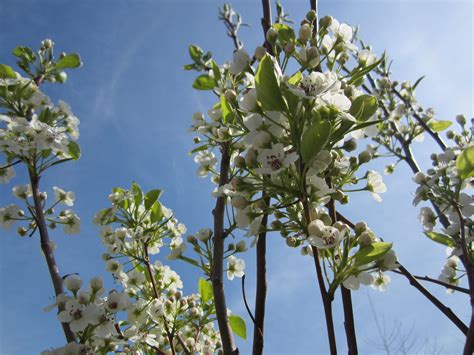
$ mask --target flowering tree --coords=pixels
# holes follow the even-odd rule
[[[190,129],[197,147],[192,151],[201,178],[209,176],[216,185],[214,192],[213,226],[204,226],[183,241],[186,228],[159,200],[161,190],[144,191],[134,182],[129,189],[114,188],[108,198],[111,206],[98,212],[93,222],[102,226],[101,238],[106,250],[102,257],[118,288],[105,292],[101,278],[92,278],[86,288],[78,274],[61,276],[48,231],[62,225],[65,233],[79,233],[79,218],[71,209],[75,193],[54,187],[54,203],[47,203],[47,193],[40,190],[41,177],[59,164],[80,158],[78,121],[67,104],[61,101],[55,106],[42,91],[42,83],[66,82],[65,70],[81,66],[79,55],[62,53],[56,60],[52,40],[44,40],[37,52],[23,46],[14,49],[22,75],[6,65],[0,65],[0,99],[1,113],[0,146],[6,160],[0,170],[1,181],[7,183],[15,177],[14,166],[23,164],[29,172],[29,184],[13,186],[13,192],[23,203],[0,208],[0,224],[8,229],[17,222],[20,236],[38,233],[56,296],[54,304],[68,344],[44,353],[210,353],[239,354],[233,335],[246,338],[248,328],[241,316],[227,309],[224,275],[230,280],[241,278],[244,287],[245,264],[238,254],[256,249],[256,301],[253,313],[243,292],[244,301],[253,324],[253,354],[263,353],[266,288],[266,233],[280,233],[288,246],[313,259],[325,318],[330,352],[337,353],[332,301],[341,293],[348,352],[357,355],[357,337],[351,295],[364,284],[385,292],[392,272],[400,273],[466,336],[464,354],[474,351],[474,315],[467,325],[419,282],[434,282],[447,290],[467,293],[474,308],[472,230],[474,158],[472,131],[463,115],[455,117],[460,129],[446,133],[450,146],[440,136],[453,122],[436,120],[432,109],[423,109],[413,94],[419,82],[398,84],[390,78],[390,62],[385,54],[378,56],[355,35],[354,28],[328,16],[319,18],[315,1],[310,1],[309,13],[295,28],[279,2],[273,23],[269,1],[262,0],[262,45],[249,52],[237,35],[243,20],[228,4],[218,13],[235,47],[231,62],[220,64],[196,45],[189,46],[191,61],[184,69],[199,72],[192,88],[214,94],[215,103],[206,114],[195,113]],[[352,193],[369,192],[378,203],[386,189],[380,173],[364,167],[370,160],[390,157],[385,173],[394,173],[397,164],[408,163],[418,187],[414,203],[427,202],[432,205],[421,207],[420,218],[426,237],[449,248],[449,258],[438,279],[414,276],[401,264],[390,241],[385,241],[363,221],[355,223],[339,212],[339,205],[347,204]],[[181,277],[160,260],[150,260],[162,249],[170,249],[168,259],[179,259],[202,271],[195,294],[183,295]],[[438,144],[441,152],[432,155],[433,168],[421,173],[410,146],[426,134]],[[357,152],[357,142],[371,139],[372,143]],[[54,210],[64,205],[65,209],[58,213]]]

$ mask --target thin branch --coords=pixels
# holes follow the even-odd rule
[[[35,219],[40,235],[41,248],[45,257],[48,268],[55,292],[56,297],[64,293],[63,280],[60,275],[58,267],[54,256],[54,252],[51,246],[50,240],[45,218],[43,211],[43,207],[40,195],[39,186],[40,177],[33,171],[29,169],[29,175],[35,210]],[[66,338],[68,342],[73,342],[76,340],[75,335],[71,330],[68,323],[61,323]],[[59,309],[62,310],[61,306]]]
[[[249,315],[253,323],[255,324],[255,319],[251,311],[247,301],[245,289],[245,275],[246,277],[245,273],[241,279],[241,285],[243,298],[245,307],[246,307],[247,312]]]
[[[406,277],[409,281],[412,286],[414,287],[421,293],[436,307],[449,319],[467,336],[468,328],[450,308],[445,305],[425,288],[398,260],[399,268],[402,275]],[[342,221],[354,229],[355,225],[351,221],[341,214],[342,213],[337,212],[338,220]]]
[[[437,284],[442,286],[448,289],[454,290],[463,293],[469,294],[469,290],[465,288],[454,285],[432,278],[428,276],[422,276],[414,275],[412,276],[418,280],[420,280],[425,281]],[[401,272],[396,270],[391,270],[394,272],[399,274],[403,274]]]
[[[238,354],[239,352],[235,344],[227,313],[226,299],[225,297],[223,280],[224,268],[224,213],[226,201],[226,196],[219,196],[216,200],[216,204],[213,211],[214,223],[214,233],[213,256],[211,268],[211,279],[213,290],[217,319],[223,347],[224,354]],[[219,187],[228,183],[230,160],[229,142],[223,142],[221,148],[221,159],[220,168]]]

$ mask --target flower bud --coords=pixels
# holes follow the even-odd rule
[[[257,59],[260,60],[264,57],[267,52],[265,48],[261,46],[260,46],[255,49],[255,54],[254,54]]]
[[[90,281],[90,287],[91,289],[94,293],[100,290],[103,286],[103,282],[101,278],[99,277],[93,277]]]
[[[46,39],[42,41],[41,44],[45,49],[47,49],[51,48],[54,44],[54,42],[50,39]]]
[[[276,42],[277,38],[277,33],[275,29],[271,28],[267,31],[266,35],[266,39],[270,44],[274,44]]]
[[[355,233],[358,235],[366,231],[367,230],[367,226],[366,222],[361,221],[361,222],[356,223],[354,227]]]
[[[64,280],[64,284],[68,290],[69,290],[74,293],[78,291],[81,287],[83,282],[82,283],[82,279],[77,275],[73,274],[72,275],[68,275]]]
[[[371,233],[367,231],[365,231],[359,236],[358,240],[361,245],[368,245],[372,244],[372,240],[373,240]]]
[[[47,193],[45,192],[40,192],[39,196],[41,200],[46,200],[47,198]]]
[[[422,172],[418,172],[414,175],[413,180],[414,182],[418,184],[421,184],[425,182],[426,181],[426,177]]]
[[[271,222],[271,228],[275,230],[279,230],[281,229],[283,225],[281,221],[277,220],[275,220]]]
[[[368,163],[372,158],[372,154],[368,151],[364,150],[366,151],[362,151],[358,156],[359,164],[361,164]]]
[[[235,248],[236,252],[243,252],[247,250],[246,244],[244,240],[242,240],[237,243]]]
[[[67,79],[67,75],[66,72],[62,71],[58,73],[55,77],[56,81],[60,83],[65,83]]]
[[[330,26],[331,26],[332,22],[332,17],[330,16],[324,16],[319,20],[319,24],[321,28],[326,28]]]
[[[293,237],[289,237],[287,238],[286,239],[286,244],[290,247],[297,247],[299,243],[298,242],[297,238]]]
[[[195,244],[197,243],[197,239],[193,236],[191,235],[187,237],[187,242],[194,245]]]
[[[227,101],[234,101],[236,98],[236,92],[234,90],[228,89],[227,89],[224,94]]]
[[[300,27],[299,32],[299,38],[304,42],[306,42],[311,36],[311,28],[308,24],[304,24]]]
[[[311,10],[309,11],[308,11],[306,15],[306,19],[311,22],[312,22],[317,18],[317,14],[315,10]]]
[[[293,53],[295,49],[295,45],[292,43],[286,43],[284,47],[284,49],[285,53],[290,54],[292,54]]]
[[[235,245],[232,243],[231,242],[228,246],[228,250],[231,251],[235,250]]]
[[[357,144],[355,139],[351,138],[344,143],[343,148],[345,150],[348,152],[354,151],[357,147]]]
[[[312,220],[308,226],[308,231],[309,235],[319,237],[321,237],[325,229],[325,224],[321,221],[323,220]]]
[[[17,230],[18,234],[22,237],[26,235],[27,231],[27,229],[23,227],[19,227]]]
[[[234,165],[239,168],[244,169],[246,166],[245,158],[244,157],[239,155],[234,160]]]
[[[448,130],[446,133],[446,135],[448,139],[453,139],[455,135],[453,131],[452,130]]]
[[[313,59],[317,58],[319,55],[319,51],[317,47],[313,46],[309,48],[308,48],[306,52],[308,62],[309,61],[311,61]]]
[[[461,115],[457,115],[455,119],[456,119],[456,122],[462,126],[464,126],[466,123],[466,117],[464,115],[460,114]]]

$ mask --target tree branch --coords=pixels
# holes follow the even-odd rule
[[[211,268],[211,279],[213,290],[217,319],[223,347],[224,354],[238,354],[239,352],[235,344],[227,313],[226,299],[225,297],[223,280],[224,268],[224,225],[226,196],[219,196],[216,200],[216,204],[213,211],[214,225],[214,233],[213,258]],[[221,156],[219,186],[227,184],[229,176],[230,157],[229,142],[223,142],[221,148]]]
[[[41,248],[45,257],[48,268],[56,296],[64,293],[63,280],[60,275],[58,267],[54,256],[54,252],[51,246],[49,235],[43,211],[43,206],[40,195],[39,186],[40,177],[33,171],[29,169],[29,175],[33,198],[35,211],[35,219],[40,235]],[[75,335],[71,330],[68,323],[61,323],[62,325],[63,331],[68,342],[73,342],[76,340]],[[59,310],[63,310],[63,307],[59,307]]]

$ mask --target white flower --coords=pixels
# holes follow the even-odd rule
[[[207,151],[200,151],[194,158],[195,162],[200,165],[198,169],[197,174],[199,177],[206,177],[208,173],[214,166],[217,162],[217,160],[213,152]]]
[[[369,66],[375,63],[377,59],[375,55],[368,49],[363,49],[358,52],[358,60],[360,64],[365,66]]]
[[[229,71],[233,74],[236,75],[240,74],[245,68],[250,61],[250,57],[246,51],[242,48],[234,52],[233,57],[233,62],[230,63]]]
[[[294,152],[287,154],[284,149],[284,146],[280,143],[276,144],[273,144],[271,149],[263,149],[259,154],[257,160],[263,167],[255,170],[257,172],[267,174],[275,174],[279,173],[282,169],[287,167],[294,163],[298,158],[298,154]]]
[[[74,192],[71,191],[67,192],[63,190],[58,187],[54,186],[53,188],[56,201],[61,202],[62,202],[68,206],[73,206],[74,202],[75,196]]]
[[[360,272],[357,276],[353,275],[351,275],[343,282],[343,286],[349,289],[354,290],[358,290],[360,285],[360,284],[367,285],[371,285],[374,279],[373,277],[370,273],[364,272]]]
[[[436,223],[436,216],[430,207],[422,207],[420,211],[419,218],[421,224],[422,224],[425,231],[432,231]]]
[[[336,246],[340,243],[344,236],[345,232],[341,232],[337,229],[331,226],[325,226],[320,236],[316,236],[310,235],[308,238],[308,242],[319,249],[327,249],[332,248]]]
[[[126,294],[113,291],[108,295],[107,300],[105,305],[109,311],[113,312],[114,313],[127,309],[131,304],[130,300],[128,299]]]
[[[26,184],[28,185],[18,185],[14,187],[13,187],[12,191],[14,196],[21,199],[25,199],[25,200],[31,196],[32,196],[32,192],[30,184]]]
[[[7,230],[9,230],[13,224],[14,224],[16,219],[20,217],[21,211],[17,205],[12,204],[7,206],[6,207],[0,208],[0,226],[1,226]]]
[[[385,185],[382,180],[382,177],[378,172],[370,170],[367,174],[367,189],[371,192],[373,197],[377,202],[381,202],[383,200],[382,199],[379,195],[379,193],[383,193],[387,190]]]
[[[227,264],[227,276],[229,280],[233,280],[235,276],[239,277],[243,277],[244,273],[245,264],[244,260],[240,259],[237,258],[232,255],[228,257]]]
[[[387,287],[391,280],[391,278],[387,275],[385,273],[379,272],[376,277],[375,277],[373,282],[370,286],[376,290],[383,292],[387,290]]]
[[[186,247],[185,243],[182,243],[175,247],[176,248],[171,249],[171,253],[166,257],[168,260],[175,260],[179,258],[184,252]]]
[[[239,99],[239,107],[244,111],[248,112],[252,111],[256,108],[257,104],[257,96],[256,89],[252,88],[245,94]]]
[[[9,183],[9,182],[16,174],[12,166],[7,168],[1,168],[0,171],[0,183]]]
[[[201,241],[204,242],[208,241],[210,238],[212,233],[211,229],[207,228],[201,228],[196,234],[196,238]]]
[[[62,211],[59,217],[59,221],[63,224],[63,227],[64,233],[69,234],[78,234],[80,231],[80,218],[71,210],[66,210]]]

